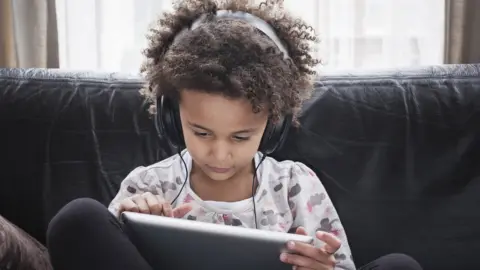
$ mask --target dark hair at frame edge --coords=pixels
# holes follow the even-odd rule
[[[298,124],[298,114],[304,101],[309,98],[313,89],[313,77],[316,73],[314,68],[321,62],[311,56],[312,45],[318,41],[313,28],[300,19],[292,16],[282,8],[283,0],[270,0],[255,6],[249,5],[248,0],[228,0],[224,1],[204,0],[176,0],[173,12],[164,12],[162,17],[151,28],[148,37],[149,44],[144,53],[146,60],[142,66],[141,71],[147,82],[141,92],[150,106],[149,110],[152,114],[156,113],[156,98],[162,94],[166,94],[174,88],[171,78],[175,77],[174,68],[170,68],[168,56],[172,43],[176,37],[184,28],[188,27],[203,14],[215,14],[217,10],[244,11],[257,16],[265,21],[271,26],[288,51],[291,60],[283,60],[283,54],[276,48],[263,48],[263,52],[256,55],[257,59],[269,63],[275,63],[273,67],[269,66],[263,70],[257,70],[258,74],[265,75],[262,81],[247,76],[239,78],[237,82],[233,78],[228,78],[231,85],[237,83],[237,88],[242,90],[242,95],[248,98],[252,105],[254,111],[261,109],[265,105],[269,107],[269,112],[273,120],[278,120],[281,115],[288,113],[293,113],[293,126]],[[243,40],[244,46],[255,46],[254,41]],[[203,50],[190,42],[191,50]],[[226,96],[236,95],[240,93],[230,93]],[[194,73],[202,73],[197,68]],[[183,56],[175,56],[177,60]],[[223,56],[219,55],[217,61]]]

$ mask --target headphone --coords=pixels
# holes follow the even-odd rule
[[[160,138],[164,138],[168,141],[170,145],[179,150],[186,148],[181,122],[178,102],[170,98],[163,95],[157,99],[156,109],[157,108],[154,121],[157,132]],[[258,151],[265,155],[269,155],[282,147],[285,141],[292,122],[293,117],[292,114],[287,114],[278,121],[278,123],[274,123],[269,119],[260,143]]]

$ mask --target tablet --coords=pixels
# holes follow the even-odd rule
[[[291,270],[293,266],[280,262],[280,253],[287,252],[286,245],[288,241],[295,241],[313,244],[313,238],[308,236],[222,225],[202,222],[129,212],[123,212],[121,216],[125,232],[147,262],[155,269],[193,270],[198,269],[221,270],[251,270],[262,269]]]

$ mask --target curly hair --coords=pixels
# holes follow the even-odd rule
[[[294,17],[283,9],[283,0],[270,0],[255,6],[249,4],[249,0],[176,0],[173,12],[165,12],[149,31],[148,38],[149,44],[144,53],[146,60],[140,70],[148,83],[142,92],[150,106],[150,113],[156,113],[156,100],[161,95],[178,98],[181,90],[190,89],[223,95],[229,98],[248,98],[255,113],[267,108],[272,120],[276,121],[289,112],[293,117],[293,124],[298,125],[298,114],[304,100],[310,97],[313,87],[314,66],[321,62],[311,56],[312,44],[318,41],[313,29],[300,19]],[[287,50],[289,58],[286,58],[273,41],[255,27],[242,21],[225,18],[215,17],[217,10],[224,10],[248,12],[262,19],[270,25]],[[193,30],[188,30],[195,21],[203,15],[204,17],[199,26]]]

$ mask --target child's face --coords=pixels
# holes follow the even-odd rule
[[[217,181],[222,181],[230,179],[239,172],[245,172],[251,168],[253,158],[258,149],[268,118],[268,112],[254,113],[248,99],[228,99],[220,95],[209,94],[191,90],[181,91],[180,114],[186,146],[193,159],[196,166],[211,179]]]

